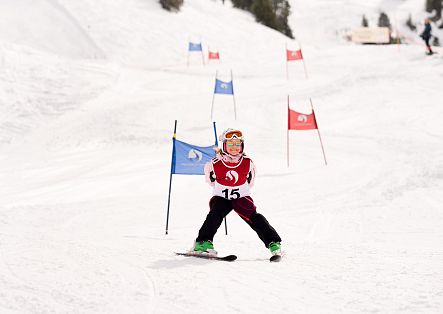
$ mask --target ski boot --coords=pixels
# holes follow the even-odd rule
[[[193,253],[198,254],[203,254],[207,255],[216,256],[217,255],[217,251],[214,250],[214,247],[212,241],[208,240],[206,241],[200,241],[198,242],[196,241],[193,248]]]
[[[281,244],[278,242],[271,242],[268,247],[272,255],[281,255]]]

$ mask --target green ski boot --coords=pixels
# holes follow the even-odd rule
[[[199,254],[202,253],[213,255],[217,255],[217,253],[214,249],[213,243],[210,241],[209,240],[205,241],[195,242],[193,250],[194,252]]]
[[[278,242],[271,242],[268,247],[272,255],[280,255],[281,253],[281,244]]]

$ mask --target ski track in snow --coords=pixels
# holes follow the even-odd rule
[[[219,1],[196,0],[186,1],[181,13],[171,14],[161,9],[157,3],[138,0],[90,1],[47,0],[35,6],[35,17],[57,17],[56,24],[38,25],[39,36],[25,31],[19,41],[14,28],[1,30],[0,47],[0,313],[9,313],[234,313],[441,313],[443,309],[442,189],[443,175],[441,84],[441,56],[425,57],[421,46],[357,46],[342,41],[335,33],[341,28],[360,24],[361,15],[376,16],[381,7],[401,19],[409,8],[416,8],[419,0],[397,1],[293,1],[291,25],[302,44],[309,77],[306,81],[301,63],[289,64],[290,81],[285,78],[284,48],[289,39],[254,22],[252,16]],[[173,123],[178,120],[177,138],[201,146],[214,142],[210,112],[216,70],[225,80],[233,69],[238,121],[233,121],[232,98],[218,94],[215,99],[214,114],[218,131],[235,126],[246,134],[246,150],[258,166],[258,176],[252,195],[258,208],[282,236],[285,255],[281,263],[269,263],[269,253],[254,233],[234,212],[228,216],[228,236],[222,225],[213,242],[220,255],[236,254],[239,260],[229,263],[178,257],[172,253],[189,249],[207,212],[210,193],[201,176],[173,176],[169,235],[164,235]],[[312,97],[329,164],[325,167],[316,132],[291,132],[291,168],[286,167],[286,113],[288,93],[294,110],[309,113]],[[222,63],[201,65],[201,56],[192,55],[186,67],[186,42],[194,39],[221,50]],[[12,21],[20,21],[22,5],[9,0],[2,5]],[[60,36],[54,26],[66,31],[66,36]]]

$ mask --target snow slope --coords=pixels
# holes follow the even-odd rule
[[[386,1],[293,1],[292,27],[303,48],[309,79],[305,80],[301,64],[290,64],[290,81],[286,80],[284,46],[294,44],[280,34],[255,23],[251,16],[219,1],[187,0],[180,13],[167,13],[155,1],[53,0],[32,2],[7,0],[0,3],[0,17],[15,27],[0,27],[0,313],[239,313],[441,313],[443,309],[443,233],[442,229],[443,145],[441,56],[426,57],[422,46],[354,46],[336,37],[336,29],[359,23],[363,12],[376,12]],[[189,249],[208,210],[207,205],[211,192],[201,176],[173,176],[169,235],[164,236],[173,126],[178,119],[178,138],[201,146],[213,143],[210,109],[215,73],[226,79],[233,70],[238,119],[233,121],[232,98],[216,95],[214,113],[218,131],[228,127],[240,127],[246,135],[246,149],[259,168],[253,196],[259,210],[281,234],[286,255],[281,264],[268,263],[269,252],[245,223],[234,214],[228,215],[228,237],[220,228],[214,243],[221,255],[236,253],[240,258],[232,264],[176,257],[173,252]],[[309,113],[309,97],[313,100],[328,162],[325,167],[316,132],[291,132],[291,168],[286,168],[286,101],[289,93],[292,109]],[[201,65],[201,56],[191,55],[189,69],[186,65],[188,39],[220,49],[222,64]],[[405,5],[415,8],[418,1],[411,0],[388,7],[394,11]]]

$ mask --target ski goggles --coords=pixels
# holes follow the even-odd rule
[[[226,145],[230,147],[236,146],[239,147],[243,144],[240,142],[235,142],[231,140],[227,140],[229,141],[226,141]]]
[[[227,132],[224,135],[224,139],[226,140],[230,140],[236,138],[240,140],[243,140],[243,135],[241,131],[237,130],[232,130]]]

